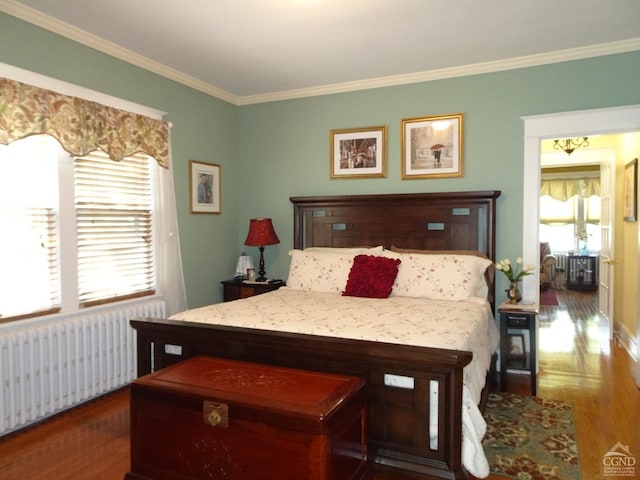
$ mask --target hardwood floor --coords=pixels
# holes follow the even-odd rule
[[[558,293],[560,305],[552,307],[542,306],[539,317],[540,357],[538,397],[569,401],[573,403],[583,480],[593,480],[619,478],[603,475],[603,456],[618,442],[626,446],[640,463],[640,392],[635,386],[633,371],[635,364],[623,348],[608,341],[606,328],[597,312],[597,294],[564,290]],[[0,439],[0,478],[4,480],[67,480],[121,480],[129,469],[129,426],[128,389],[123,389],[58,416],[37,426]],[[508,391],[529,394],[529,378],[525,375],[509,375]],[[390,480],[399,478],[378,474],[374,480]],[[640,478],[640,466],[636,466],[636,478]],[[503,477],[492,475],[490,479],[497,480]]]
[[[560,303],[559,307],[541,307],[539,332],[540,338],[540,376],[538,391],[540,397],[573,402],[579,453],[584,480],[610,478],[603,472],[603,456],[618,443],[624,444],[640,463],[640,392],[635,384],[635,363],[624,348],[616,342],[608,340],[608,327],[597,311],[597,293],[563,290],[559,296]],[[635,478],[640,478],[640,465],[637,465]]]
[[[129,426],[128,389],[123,389],[68,411],[38,425],[9,436],[0,441],[0,479],[7,480],[94,480],[122,480],[129,469]]]
[[[598,312],[598,292],[562,290],[558,292],[559,306],[541,306],[539,316],[539,354],[538,397],[571,402],[573,406],[581,467],[583,480],[594,480],[620,478],[604,475],[603,456],[619,442],[626,447],[640,461],[640,390],[636,387],[634,373],[635,363],[626,350],[616,343],[608,341],[608,327]],[[529,394],[529,377],[509,375],[509,391],[516,393]],[[640,478],[640,464],[636,469],[634,478]],[[492,475],[489,479],[496,480],[504,477]]]

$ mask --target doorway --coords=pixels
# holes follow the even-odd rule
[[[613,306],[609,301],[611,296],[610,289],[611,266],[609,260],[613,255],[612,249],[614,232],[610,224],[614,214],[615,202],[610,201],[615,195],[615,184],[610,182],[611,172],[615,172],[616,151],[615,146],[621,139],[616,135],[599,135],[590,138],[588,147],[577,150],[570,155],[561,150],[555,149],[551,140],[542,141],[541,165],[542,195],[549,195],[539,198],[540,205],[539,232],[541,245],[547,245],[552,256],[546,257],[545,269],[541,268],[541,288],[563,289],[568,288],[589,291],[598,291],[598,307],[609,328],[608,338],[613,339]],[[587,269],[579,272],[571,266]],[[571,255],[582,256],[577,258]]]
[[[579,135],[595,135],[639,131],[640,127],[640,105],[629,106],[531,116],[523,117],[525,134],[524,145],[524,162],[523,203],[523,218],[531,220],[523,222],[523,250],[525,258],[535,259],[539,252],[538,233],[540,182],[541,175],[540,164],[540,142],[546,139],[575,137]],[[523,291],[525,298],[539,300],[539,275],[525,277],[523,284]],[[636,361],[636,382],[640,388],[640,361]],[[638,312],[640,312],[640,298],[636,298]],[[640,340],[640,321],[637,335]],[[612,283],[611,290],[613,296],[614,287]]]

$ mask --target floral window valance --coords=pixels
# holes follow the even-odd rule
[[[56,138],[67,152],[75,156],[84,156],[99,148],[108,154],[110,158],[116,161],[137,153],[143,153],[153,157],[162,167],[169,168],[169,126],[166,122],[107,106],[94,102],[61,94],[4,78],[0,78],[0,143],[5,144],[35,134],[47,134]]]
[[[594,195],[600,196],[600,178],[588,178],[545,179],[541,180],[540,196],[549,196],[554,199],[563,202],[576,195],[580,195],[586,199]]]

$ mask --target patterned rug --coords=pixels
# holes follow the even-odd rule
[[[489,397],[484,416],[488,424],[488,428],[483,444],[492,473],[512,478],[525,480],[580,480],[581,475],[572,408],[570,403],[505,393],[491,393]]]

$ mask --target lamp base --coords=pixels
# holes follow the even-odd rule
[[[263,252],[264,254],[264,246],[260,246],[259,249],[260,253],[259,264],[259,268],[258,272],[259,276],[255,281],[264,282],[268,279],[265,276],[266,271],[265,270],[265,266],[264,257]]]

